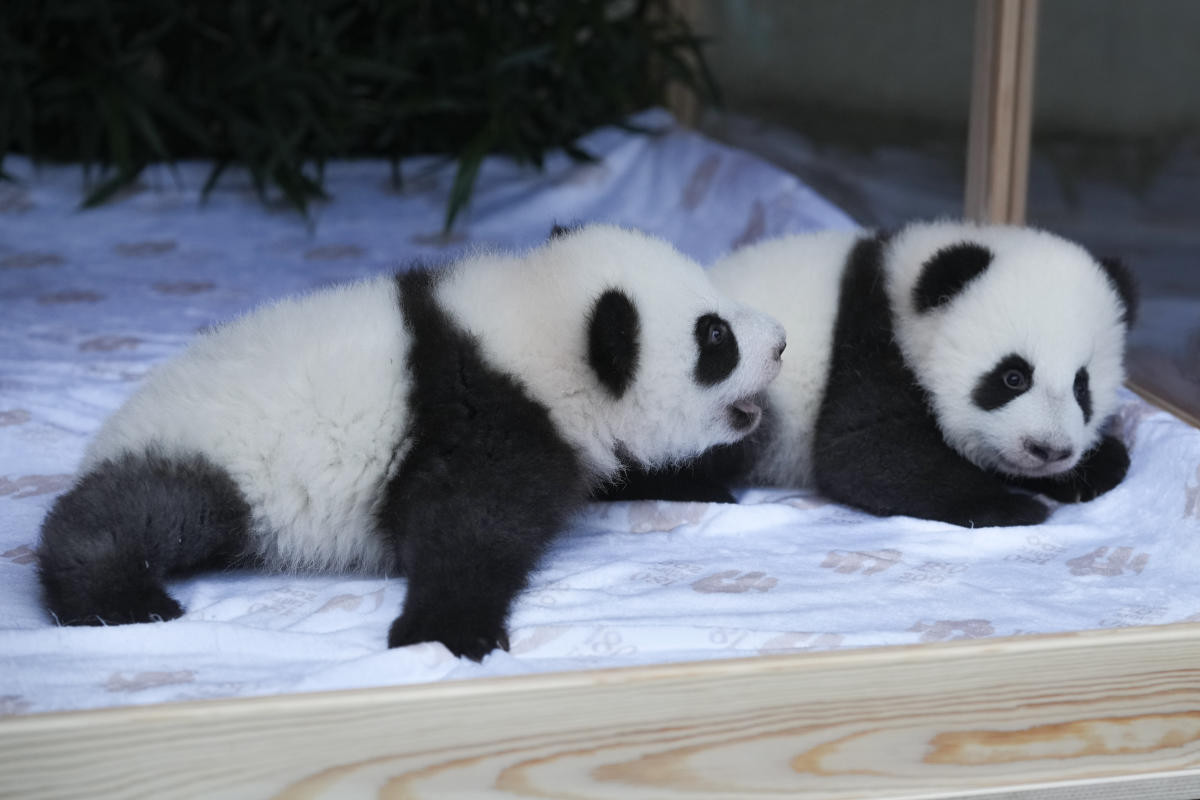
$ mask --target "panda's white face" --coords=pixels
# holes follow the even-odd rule
[[[898,262],[898,274],[909,273],[908,305],[897,311],[897,339],[927,392],[946,442],[977,466],[1015,476],[1044,477],[1069,471],[1098,440],[1104,423],[1115,410],[1118,388],[1122,381],[1128,299],[1102,266],[1080,247],[1043,232],[1026,229],[987,227],[947,230],[943,228],[901,232],[891,253],[902,261],[918,259],[919,269]]]
[[[586,359],[599,392],[602,415],[620,454],[650,467],[689,458],[713,446],[737,441],[752,432],[761,420],[760,396],[779,372],[786,333],[775,319],[730,299],[716,290],[703,269],[666,243],[627,231],[594,227],[563,235],[549,246],[571,251],[613,254],[603,271],[606,285],[596,296],[588,316]]]
[[[630,299],[630,308],[638,309],[638,352],[627,362],[629,381],[623,392],[607,391],[609,425],[622,453],[649,467],[695,456],[709,447],[737,441],[755,430],[762,418],[761,395],[779,372],[786,338],[782,326],[770,317],[723,297],[708,285],[705,275],[688,270],[661,287],[648,287]],[[609,367],[603,354],[593,359],[593,350],[588,357],[602,385]],[[602,322],[591,327],[603,340],[605,327]]]
[[[518,376],[534,397],[548,407],[559,431],[581,450],[594,472],[611,474],[627,458],[651,467],[688,459],[713,446],[737,441],[755,429],[762,415],[757,399],[779,372],[786,335],[780,323],[725,296],[714,287],[703,268],[664,241],[637,232],[606,225],[591,225],[561,232],[520,259],[493,263],[486,258],[452,275],[439,289],[439,296],[480,342],[491,362]],[[515,297],[511,287],[517,280],[527,289]]]

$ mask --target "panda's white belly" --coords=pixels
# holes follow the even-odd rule
[[[199,338],[179,357],[154,369],[137,393],[107,421],[85,454],[85,470],[106,458],[156,447],[166,454],[200,453],[230,473],[251,507],[254,546],[268,564],[278,569],[388,567],[390,560],[372,523],[385,481],[398,466],[406,434],[409,336],[401,317],[394,281],[388,275],[265,307]]]
[[[826,386],[843,273],[847,256],[862,232],[832,231],[783,237],[736,251],[713,266],[710,273],[717,288],[781,321],[788,334],[781,373],[768,389],[768,402],[776,427],[747,479],[756,484],[793,487],[811,483],[811,450],[815,428]]]

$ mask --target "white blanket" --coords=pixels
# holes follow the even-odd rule
[[[1200,433],[1127,395],[1118,426],[1132,448],[1133,468],[1125,484],[1091,504],[1061,508],[1037,528],[967,530],[929,521],[872,518],[823,501],[812,493],[747,490],[740,506],[656,503],[596,505],[581,515],[550,550],[511,615],[511,652],[495,652],[481,664],[455,659],[437,643],[387,651],[385,632],[404,600],[405,582],[347,575],[306,576],[212,573],[170,585],[188,614],[170,623],[106,628],[55,628],[39,603],[33,552],[42,515],[68,484],[87,438],[152,365],[179,350],[197,330],[276,296],[395,267],[411,259],[442,260],[474,242],[521,246],[540,241],[554,221],[606,220],[638,225],[708,262],[737,244],[787,232],[853,225],[843,214],[785,173],[689,132],[674,130],[652,138],[603,129],[582,142],[603,160],[591,166],[552,156],[544,174],[489,160],[472,207],[448,241],[439,232],[453,167],[433,158],[406,161],[404,193],[389,188],[385,163],[335,163],[326,170],[331,203],[316,208],[311,226],[286,209],[263,209],[244,178],[232,172],[203,206],[196,203],[207,165],[151,170],[134,189],[104,208],[79,213],[79,168],[42,169],[9,158],[4,166],[22,181],[0,185],[0,714],[328,689],[813,649],[897,644],[1200,619]],[[652,111],[638,122],[669,127],[669,117]]]

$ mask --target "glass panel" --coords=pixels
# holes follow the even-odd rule
[[[1030,221],[1081,241],[1097,254],[1120,257],[1136,275],[1143,296],[1138,322],[1131,335],[1130,383],[1200,419],[1200,82],[1200,4],[1184,0],[1042,0],[1035,88],[1034,140],[1028,213]]]

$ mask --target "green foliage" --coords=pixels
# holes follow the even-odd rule
[[[322,195],[322,166],[331,157],[382,156],[392,161],[393,180],[400,180],[399,159],[413,154],[446,154],[459,163],[445,218],[447,230],[470,197],[482,158],[494,152],[540,166],[546,150],[564,146],[574,158],[588,158],[570,144],[583,133],[663,100],[667,83],[676,82],[711,97],[714,88],[699,53],[699,41],[665,0],[46,0],[0,1],[0,177],[7,153],[24,153],[36,159],[81,161],[89,172],[97,166],[101,177],[90,182],[84,206],[100,203],[133,181],[148,163],[195,156],[213,159],[205,195],[231,163],[245,166],[264,201],[275,190],[301,211]]]

